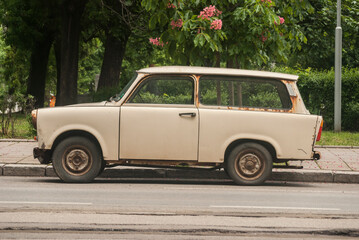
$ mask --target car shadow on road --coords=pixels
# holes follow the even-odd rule
[[[164,184],[179,185],[208,185],[227,186],[250,187],[258,187],[262,186],[269,187],[283,187],[298,188],[309,187],[313,186],[313,183],[297,182],[275,181],[268,181],[261,185],[255,186],[250,186],[236,185],[233,181],[225,179],[212,179],[208,180],[200,179],[177,179],[155,178],[136,179],[124,178],[99,178],[90,183],[66,183],[61,180],[57,178],[36,178],[33,182],[44,182],[58,184],[80,184],[84,185],[99,184],[161,184],[166,185]]]

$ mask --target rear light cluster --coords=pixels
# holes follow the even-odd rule
[[[316,141],[320,141],[322,132],[323,125],[323,121],[322,119],[319,131],[317,136]]]

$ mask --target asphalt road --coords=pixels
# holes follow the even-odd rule
[[[152,181],[132,180],[100,179],[91,184],[65,184],[54,178],[0,177],[0,239],[29,238],[76,239],[110,239],[114,238],[137,239],[219,239],[234,239],[239,236],[254,239],[285,237],[294,239],[313,238],[325,239],[332,238],[348,238],[359,237],[359,186],[354,184],[319,184],[270,182],[262,186],[251,187],[237,186],[230,183],[218,182],[180,181],[150,180]]]

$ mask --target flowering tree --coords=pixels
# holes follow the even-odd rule
[[[262,66],[271,62],[285,61],[293,48],[300,48],[306,39],[297,23],[304,14],[312,9],[307,0],[276,1],[272,0],[228,0],[224,1],[166,0],[160,1],[142,0],[142,5],[152,16],[149,22],[149,26],[155,37],[149,41],[158,47],[163,48],[177,63],[199,65],[214,65],[218,66],[225,61],[229,67],[249,67]]]
[[[149,39],[150,44],[165,49],[167,53],[175,62],[183,64],[190,64],[203,65],[203,59],[213,59],[213,53],[222,51],[221,43],[227,38],[222,30],[222,13],[215,5],[211,5],[204,7],[191,2],[187,3],[178,1],[164,1],[160,2],[143,0],[142,3],[146,10],[152,12],[152,16],[149,22],[149,26],[153,33],[153,37]]]

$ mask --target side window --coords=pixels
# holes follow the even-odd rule
[[[200,80],[199,92],[200,96],[200,102],[205,105],[228,106],[240,107],[261,108],[283,109],[287,109],[291,108],[291,102],[286,88],[284,84],[278,81],[268,79],[264,79],[244,77],[233,77],[219,76],[215,77],[211,76],[203,76]]]
[[[137,88],[135,92],[132,96],[129,101],[131,103],[137,103],[160,104],[194,104],[194,83],[193,79],[189,77],[171,76],[153,76],[143,81]]]

